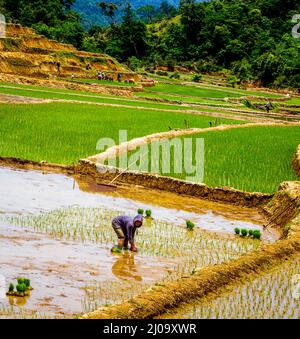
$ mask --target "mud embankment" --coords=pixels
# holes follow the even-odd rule
[[[58,89],[64,89],[101,94],[110,95],[114,95],[128,97],[132,97],[133,93],[132,90],[134,88],[129,86],[125,89],[123,86],[120,90],[117,86],[107,86],[99,84],[93,85],[80,84],[75,82],[59,80],[51,79],[44,79],[32,77],[28,77],[16,75],[6,74],[0,74],[0,81],[19,85],[31,85],[44,87]]]
[[[112,172],[110,167],[103,165],[96,164],[87,160],[81,160],[78,164],[72,165],[64,165],[45,162],[38,162],[14,158],[0,157],[0,166],[6,166],[19,169],[47,171],[48,172],[80,176],[82,181],[92,180],[95,185],[107,184],[121,174],[114,182],[116,185],[125,187],[130,185],[139,186],[149,189],[159,190],[167,192],[199,198],[214,202],[219,202],[242,207],[255,208],[267,204],[271,199],[273,195],[257,193],[250,193],[237,190],[230,188],[212,188],[204,184],[196,184],[187,182],[169,177],[165,177],[148,173],[129,171],[123,172],[116,168]]]
[[[52,163],[44,162],[46,161],[37,162],[28,160],[18,159],[19,158],[0,157],[0,166],[6,166],[18,169],[35,170],[48,171],[54,173],[61,173],[69,175],[73,175],[74,173],[74,166],[72,165],[64,165]]]
[[[298,182],[285,182],[281,184],[275,196],[263,209],[269,221],[268,225],[273,226],[278,226],[283,227],[283,233],[286,238],[292,239],[300,236],[300,181]]]
[[[154,286],[144,293],[122,304],[108,307],[102,307],[95,311],[84,315],[83,318],[112,319],[120,318],[127,319],[133,319],[152,318],[160,315],[179,306],[182,302],[190,302],[196,299],[199,300],[210,295],[215,295],[220,291],[230,284],[237,283],[253,274],[258,274],[266,271],[273,265],[279,264],[291,256],[296,255],[300,252],[300,182],[286,182],[281,185],[280,189],[275,195],[269,208],[270,215],[270,219],[285,228],[288,223],[287,238],[283,239],[272,245],[265,245],[258,251],[245,255],[238,259],[227,263],[206,267],[199,270],[192,276],[184,278],[172,283],[168,283],[164,285]],[[277,212],[278,205],[281,213]]]
[[[298,145],[296,152],[293,158],[292,164],[297,176],[300,177],[300,145]]]
[[[273,195],[258,193],[253,193],[245,192],[227,187],[219,188],[212,188],[204,184],[196,184],[173,178],[136,171],[124,171],[104,165],[94,163],[87,160],[81,160],[75,169],[75,173],[92,178],[99,184],[106,182],[110,182],[120,175],[113,183],[117,184],[121,183],[142,186],[146,188],[161,190],[179,194],[191,196],[209,200],[210,201],[220,202],[243,207],[257,207],[268,203],[271,199]]]

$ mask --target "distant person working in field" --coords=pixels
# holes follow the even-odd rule
[[[267,111],[268,114],[272,108],[273,109],[274,108],[271,102],[268,100],[268,101],[265,106],[265,107]]]
[[[61,67],[61,63],[58,61],[56,64],[57,69],[58,73],[60,73]]]
[[[128,251],[128,242],[131,245],[130,250],[134,252],[137,252],[137,248],[134,241],[135,234],[136,230],[142,226],[143,222],[143,216],[140,214],[133,218],[128,216],[121,216],[114,218],[112,222],[112,226],[114,230],[118,237],[118,244],[117,248],[113,248],[112,251],[114,252],[118,252],[122,250],[123,248]]]

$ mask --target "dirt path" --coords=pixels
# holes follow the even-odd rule
[[[39,104],[43,103],[44,104],[53,102],[52,100],[42,99],[27,97],[20,96],[16,95],[12,95],[4,94],[0,93],[0,103],[19,104]]]

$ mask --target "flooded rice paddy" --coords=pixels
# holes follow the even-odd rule
[[[34,289],[28,298],[8,297],[0,299],[0,317],[8,318],[45,317],[75,317],[101,306],[119,303],[140,293],[151,285],[164,281],[170,281],[192,273],[197,268],[234,259],[247,252],[257,249],[262,242],[249,239],[236,238],[233,234],[234,227],[262,230],[263,220],[257,211],[229,206],[137,187],[118,188],[114,190],[108,189],[63,175],[6,168],[0,168],[0,274],[5,278],[6,286],[20,276],[29,278]],[[114,216],[125,213],[134,216],[138,208],[151,209],[153,214],[153,220],[146,220],[136,237],[139,253],[125,252],[118,255],[111,254],[110,250],[117,240],[111,226],[111,221]],[[191,220],[198,226],[192,233],[185,229],[185,220]],[[263,232],[263,241],[275,241],[277,235],[271,232]]]
[[[187,319],[282,319],[300,319],[299,275],[300,269],[300,257],[289,261],[278,267],[270,272],[240,286],[236,287],[231,291],[218,298],[209,301],[198,303],[180,308],[177,312],[166,316],[166,318]]]

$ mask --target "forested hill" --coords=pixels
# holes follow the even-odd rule
[[[171,0],[161,2],[158,9],[148,4],[155,3],[160,0],[143,1],[133,1],[136,7],[145,3],[149,6],[143,6],[135,10],[128,1],[113,0],[99,1],[101,5],[94,12],[95,16],[106,17],[109,24],[105,27],[94,26],[88,32],[84,30],[80,14],[73,10],[80,4],[89,9],[89,1],[94,3],[99,0],[79,0],[76,5],[76,0],[0,0],[0,11],[6,15],[7,19],[35,29],[38,33],[65,43],[72,43],[78,48],[91,52],[106,53],[129,65],[134,70],[152,70],[157,66],[183,66],[200,73],[212,73],[217,72],[236,77],[238,83],[253,83],[264,86],[300,88],[300,38],[292,34],[293,27],[297,27],[297,16],[300,12],[300,0],[214,0],[202,2],[195,0],[180,0],[177,8],[170,4]],[[113,12],[109,6],[113,6]]]
[[[73,9],[78,12],[81,16],[83,25],[87,28],[96,25],[105,25],[109,24],[108,18],[103,15],[98,5],[101,0],[76,0],[73,6]],[[136,11],[140,8],[144,8],[150,6],[158,10],[164,0],[130,0],[127,2],[131,3],[133,9]],[[168,0],[164,2],[166,2],[173,7],[178,8],[180,0]],[[117,16],[117,21],[120,21],[122,14],[119,10]],[[113,1],[119,5],[123,1]]]

